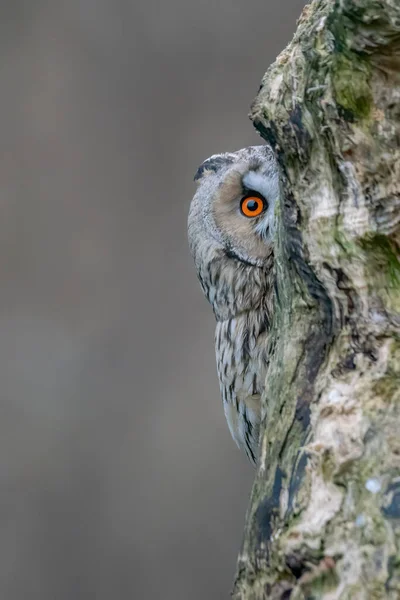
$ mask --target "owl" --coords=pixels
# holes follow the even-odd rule
[[[215,342],[217,370],[225,415],[233,438],[254,465],[257,461],[261,412],[261,395],[264,389],[267,366],[267,339],[273,307],[274,289],[274,247],[275,227],[274,210],[279,198],[280,190],[278,165],[272,150],[267,146],[253,146],[234,152],[213,155],[200,165],[195,176],[197,190],[191,203],[188,220],[188,235],[190,248],[203,292],[212,306],[216,320]]]

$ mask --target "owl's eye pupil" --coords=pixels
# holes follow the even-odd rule
[[[258,203],[254,200],[248,200],[247,205],[247,210],[252,211],[250,212],[256,211],[258,207]]]
[[[242,215],[249,218],[256,217],[261,215],[267,206],[267,202],[265,201],[263,197],[251,193],[243,198],[240,204],[240,208]]]

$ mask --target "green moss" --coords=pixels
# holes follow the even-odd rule
[[[378,381],[373,387],[374,392],[381,398],[383,402],[389,403],[396,399],[396,393],[400,387],[400,377],[394,373],[389,375],[378,380]]]
[[[340,245],[344,252],[347,258],[353,258],[358,255],[360,255],[360,250],[356,243],[346,236],[342,228],[342,218],[340,215],[333,233],[334,240]],[[329,238],[327,235],[322,241],[329,246],[330,242]]]
[[[324,481],[331,481],[334,475],[337,470],[337,466],[333,455],[331,450],[326,449],[321,457],[321,470]]]
[[[389,239],[383,235],[378,234],[361,240],[360,244],[363,249],[371,255],[371,261],[373,264],[374,270],[377,269],[381,272],[383,271],[386,277],[388,287],[400,290],[400,263]]]
[[[373,99],[369,83],[371,72],[369,64],[366,60],[361,60],[359,56],[354,53],[349,53],[349,56],[343,53],[337,53],[332,69],[332,76],[333,86],[337,103],[355,119],[364,119],[369,117],[371,111]]]
[[[337,589],[339,583],[339,579],[335,570],[331,569],[326,571],[322,572],[314,579],[310,588],[310,592],[318,597],[323,597],[321,596],[333,590]]]

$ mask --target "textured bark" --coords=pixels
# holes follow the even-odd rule
[[[261,457],[249,505],[233,595],[236,600],[281,599],[400,599],[400,226],[400,0],[315,0],[303,10],[294,39],[267,72],[250,114],[258,131],[276,150],[282,170],[283,199],[278,211],[278,238],[276,244],[276,307],[270,341],[270,361],[263,407],[263,424]]]

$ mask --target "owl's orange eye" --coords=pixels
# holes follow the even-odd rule
[[[244,197],[241,201],[240,208],[243,215],[250,218],[259,216],[263,212],[265,208],[265,203],[262,198],[254,195],[250,195]]]

